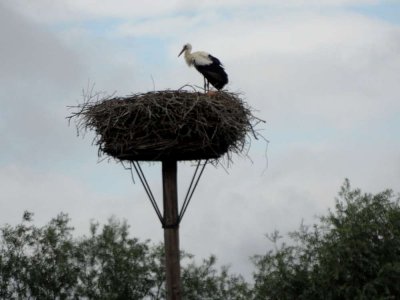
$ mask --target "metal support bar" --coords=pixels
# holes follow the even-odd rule
[[[207,164],[208,160],[202,166],[199,160],[192,178],[183,203],[179,213],[177,190],[177,161],[173,160],[164,160],[162,164],[163,198],[163,213],[162,215],[139,162],[131,162],[141,182],[152,205],[163,227],[164,231],[165,262],[166,270],[166,280],[167,300],[181,300],[180,266],[179,233],[179,225],[186,211],[205,168]],[[125,169],[130,169],[132,176],[132,167]]]
[[[148,183],[142,170],[139,163],[134,161],[133,160],[132,164],[142,184],[157,215],[162,225],[163,224],[164,226],[164,219],[161,213],[153,194]],[[137,167],[136,165],[137,163]]]
[[[181,221],[184,215],[191,200],[195,190],[197,186],[202,175],[208,160],[205,161],[197,178],[196,177],[198,171],[201,164],[201,161],[199,160],[197,165],[195,171],[188,189],[183,203],[179,214],[179,222]],[[194,182],[194,187],[193,185]]]

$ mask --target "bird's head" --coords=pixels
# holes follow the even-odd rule
[[[188,51],[190,52],[192,48],[191,44],[188,43],[184,45],[181,51],[178,56],[179,57],[183,52],[187,50]]]

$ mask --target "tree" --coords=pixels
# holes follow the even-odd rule
[[[390,189],[374,195],[361,193],[359,189],[351,189],[348,179],[342,187],[334,209],[320,219],[321,224],[316,224],[311,228],[302,225],[299,230],[290,234],[291,244],[277,243],[280,237],[278,233],[273,234],[268,237],[275,243],[275,250],[268,251],[266,255],[252,257],[257,269],[254,275],[255,284],[254,289],[256,299],[400,299],[400,287],[398,283],[400,278],[400,214],[399,197],[396,198]]]
[[[128,226],[126,222],[120,222],[112,217],[107,224],[103,226],[102,232],[98,232],[98,224],[92,223],[90,228],[91,236],[82,238],[77,242],[75,259],[80,270],[79,277],[80,281],[79,285],[79,294],[90,299],[142,299],[147,295],[154,284],[154,280],[151,271],[152,264],[148,242],[141,243],[137,238],[129,238]]]
[[[310,227],[302,224],[299,230],[290,233],[287,243],[280,243],[281,237],[277,231],[267,236],[276,247],[263,255],[254,256],[252,260],[255,264],[254,285],[250,285],[239,275],[231,274],[226,267],[216,268],[216,257],[211,256],[198,265],[191,254],[182,251],[182,282],[184,299],[197,299],[226,300],[257,299],[400,299],[400,199],[389,190],[374,195],[361,193],[360,189],[352,189],[347,179],[341,188],[333,210],[319,218],[319,223]],[[162,244],[153,245],[149,242],[130,237],[128,224],[112,218],[103,227],[92,221],[89,236],[75,237],[67,215],[61,214],[42,227],[33,226],[32,213],[25,212],[21,224],[15,226],[5,225],[0,228],[0,299],[143,299],[160,300],[165,298],[164,248]]]
[[[69,224],[69,217],[62,213],[42,227],[37,227],[32,224],[32,213],[25,212],[22,223],[14,227],[7,225],[0,228],[0,299],[127,299],[151,299],[156,300],[165,299],[164,248],[162,244],[150,246],[149,241],[141,242],[137,239],[129,237],[129,227],[126,222],[121,222],[112,217],[101,229],[98,223],[91,223],[89,237],[74,238],[72,235],[73,229]],[[183,290],[186,299],[250,299],[245,296],[251,293],[249,287],[240,276],[230,275],[227,268],[223,268],[219,271],[215,266],[216,259],[212,256],[200,265],[195,264],[193,255],[182,252],[182,258],[187,266],[183,268]]]
[[[206,299],[213,300],[217,300],[221,299],[228,300],[247,300],[252,298],[252,292],[248,285],[241,276],[233,275],[229,275],[228,268],[224,267],[219,271],[215,268],[216,258],[215,256],[211,256],[203,261],[202,265],[198,266],[192,262],[187,265],[183,270],[182,279],[185,299],[190,300]]]
[[[72,228],[68,226],[69,218],[64,214],[59,215],[42,228],[37,228],[30,224],[32,220],[32,213],[25,212],[23,218],[23,222],[15,227],[7,226],[1,227],[2,240],[0,246],[0,298],[3,299],[54,299],[56,298],[65,299],[68,295],[75,296],[79,272],[77,265],[73,263],[72,259],[76,250],[71,234]]]

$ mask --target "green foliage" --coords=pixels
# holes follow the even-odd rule
[[[126,222],[120,223],[114,219],[110,219],[108,224],[105,225],[100,233],[98,233],[98,224],[91,224],[91,237],[82,239],[77,243],[78,255],[76,256],[79,268],[81,271],[79,275],[80,282],[79,289],[80,295],[86,296],[90,299],[140,299],[146,296],[153,284],[153,280],[149,271],[151,263],[149,255],[149,247],[147,243],[141,243],[137,239],[128,237],[128,226]]]
[[[228,268],[216,268],[216,257],[211,256],[198,265],[191,254],[182,252],[182,287],[185,300],[207,299],[211,300],[272,299],[400,299],[400,200],[389,190],[374,195],[361,193],[359,189],[352,189],[347,179],[340,191],[333,210],[321,218],[319,223],[309,227],[302,224],[299,230],[290,233],[287,243],[280,242],[282,238],[277,231],[267,236],[276,246],[264,255],[257,255],[252,258],[255,265],[254,286],[247,283],[241,276],[230,274]],[[5,225],[0,228],[0,299],[143,299],[160,300],[165,298],[164,248],[162,244],[154,245],[129,237],[129,225],[112,218],[102,228],[96,223],[91,223],[89,236],[75,238],[67,215],[61,214],[42,227],[34,227],[31,213],[25,211],[21,224],[14,226]]]
[[[72,234],[73,228],[68,225],[69,221],[67,215],[61,214],[39,229],[32,224],[32,214],[25,211],[22,223],[14,227],[7,225],[0,228],[0,299],[117,299],[151,299],[156,300],[165,298],[164,248],[162,244],[150,246],[148,241],[144,242],[129,237],[129,228],[126,223],[112,219],[100,229],[98,224],[92,222],[89,237],[73,238]],[[227,268],[217,271],[214,257],[204,261],[202,266],[195,265],[192,255],[182,252],[182,258],[187,267],[183,268],[182,284],[185,298],[190,299],[249,299],[241,295],[250,292],[247,285],[240,276],[229,275]]]
[[[215,256],[211,256],[207,259],[203,260],[203,264],[199,266],[193,263],[188,264],[186,268],[183,269],[182,280],[185,299],[190,300],[204,299],[215,300],[222,299],[231,300],[244,300],[251,299],[251,291],[248,285],[241,276],[229,275],[227,267],[223,267],[219,273],[215,268],[216,259]]]
[[[32,213],[25,212],[23,218],[23,222],[14,228],[10,226],[4,226],[1,230],[2,238],[0,252],[0,297],[3,299],[19,298],[26,299],[32,298],[37,299],[54,299],[57,297],[64,299],[69,295],[75,295],[75,289],[78,279],[79,270],[76,264],[70,262],[76,250],[71,235],[72,228],[68,226],[68,219],[66,215],[61,214],[54,219],[47,225],[39,229],[29,224],[32,219]]]
[[[278,234],[273,235],[271,239],[275,244],[275,250],[269,251],[266,255],[252,257],[257,269],[254,275],[255,283],[255,299],[400,299],[400,286],[398,282],[400,278],[400,212],[399,199],[394,196],[392,191],[388,190],[374,195],[361,193],[359,189],[352,190],[348,180],[346,180],[336,200],[335,211],[330,211],[328,215],[320,218],[321,224],[313,226],[312,230],[302,225],[299,230],[290,234],[292,241],[289,245],[283,243],[278,245]]]

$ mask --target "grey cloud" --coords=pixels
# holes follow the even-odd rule
[[[0,3],[0,34],[2,37],[2,43],[0,49],[0,77],[4,79],[12,79],[20,81],[26,79],[33,80],[37,85],[42,85],[50,83],[68,85],[68,83],[75,80],[76,76],[80,71],[80,65],[77,56],[71,51],[62,45],[60,41],[56,39],[52,33],[48,32],[32,22],[27,21],[17,13]],[[24,87],[22,82],[19,83]]]

